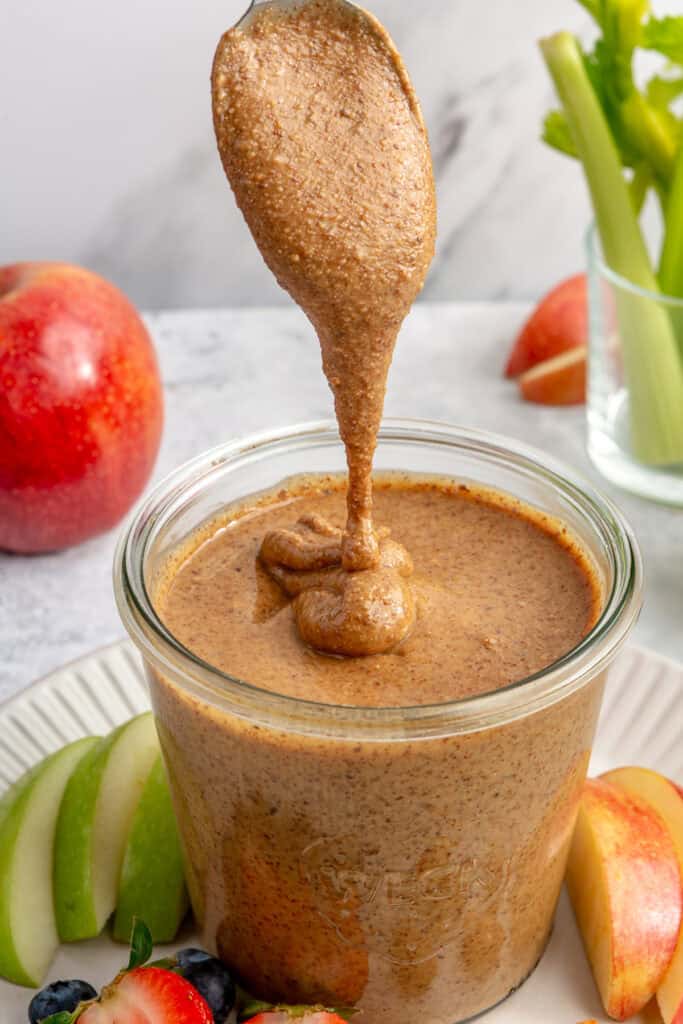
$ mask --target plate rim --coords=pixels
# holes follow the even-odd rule
[[[590,980],[590,969],[582,958],[579,934],[572,925],[566,929],[568,909],[565,893],[560,911],[564,916],[562,928],[554,930],[561,937],[555,944],[554,958],[546,976],[538,978],[536,971],[528,986],[535,984],[536,989],[523,986],[521,1000],[506,1000],[497,1011],[493,1009],[491,1019],[499,1024],[523,1024],[530,1011],[529,1002],[532,992],[537,1005],[556,993],[569,1020],[576,1020],[581,1015],[608,1024]],[[140,661],[139,653],[129,638],[121,637],[72,659],[46,673],[0,703],[0,722],[7,713],[21,714],[23,700],[50,690],[62,674],[80,670],[87,676],[88,668],[83,669],[84,664],[97,662],[127,650]],[[617,660],[625,660],[626,673],[642,659],[652,667],[669,673],[674,687],[680,692],[683,687],[683,663],[641,645],[629,644],[619,654]],[[111,973],[108,965],[119,959],[119,947],[108,939],[100,937],[90,943],[80,944],[76,951],[66,947],[69,958],[77,954],[79,965],[83,962],[96,980],[101,975]],[[9,1011],[16,1015],[18,1005],[26,1006],[32,991],[0,981],[0,1020]],[[570,980],[558,977],[556,963],[558,956],[570,959],[572,970],[580,979],[580,986],[567,988]],[[47,981],[61,975],[62,967],[56,968],[53,963]],[[640,1015],[634,1020],[639,1024],[646,1024],[646,1018]],[[543,1018],[533,1009],[533,1020]],[[159,946],[160,956],[165,947]]]

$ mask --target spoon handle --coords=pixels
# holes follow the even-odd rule
[[[273,2],[273,0],[250,0],[249,6],[237,23],[238,26],[243,24],[253,13],[256,8],[264,6]],[[282,0],[275,0],[275,2],[282,2]]]
[[[270,5],[275,5],[283,7],[305,2],[305,0],[250,0],[249,6],[237,23],[237,26],[244,24],[257,8]],[[343,2],[349,3],[353,6],[358,6],[351,0],[343,0]]]

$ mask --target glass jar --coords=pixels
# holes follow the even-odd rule
[[[599,710],[606,670],[633,626],[641,603],[641,565],[633,536],[613,505],[548,457],[491,435],[428,422],[386,421],[380,434],[375,467],[457,478],[505,491],[565,522],[591,557],[604,585],[604,608],[597,624],[575,649],[545,670],[505,688],[476,697],[432,706],[375,708],[324,705],[281,696],[219,672],[181,646],[160,621],[151,598],[158,575],[178,544],[230,503],[274,486],[294,474],[344,471],[344,451],[333,425],[309,425],[226,445],[180,469],[156,489],[139,510],[120,543],[115,564],[116,597],[123,622],[143,656],[184,847],[193,906],[205,943],[232,966],[243,985],[257,997],[280,1002],[357,1006],[357,1020],[378,1024],[455,1024],[499,1002],[528,976],[542,955],[550,931]]]
[[[592,462],[607,480],[628,491],[666,504],[683,505],[683,299],[644,290],[610,269],[603,260],[597,230],[592,226],[587,235],[589,278],[589,369],[587,403],[588,452]]]

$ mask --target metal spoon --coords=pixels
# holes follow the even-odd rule
[[[251,0],[248,8],[236,24],[235,28],[244,25],[255,11],[258,8],[269,6],[287,7],[301,5],[307,0]],[[345,3],[351,6],[358,6],[350,0],[341,0],[339,1]]]
[[[257,8],[274,5],[285,6],[292,3],[292,0],[251,0],[249,7],[237,23],[236,27],[241,26],[246,23],[255,10]]]

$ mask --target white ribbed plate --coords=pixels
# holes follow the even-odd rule
[[[90,734],[104,734],[133,716],[149,708],[149,699],[140,661],[131,644],[119,642],[95,652],[50,674],[0,706],[0,785],[2,789],[40,759],[71,741]]]
[[[146,687],[138,656],[126,641],[98,651],[47,676],[0,707],[0,791],[42,757],[71,740],[90,733],[102,734],[149,706]],[[656,769],[683,785],[683,666],[640,648],[627,649],[612,669],[591,766],[592,775],[624,764],[638,764]],[[601,1009],[567,901],[563,896],[552,940],[544,959],[530,980],[514,995],[485,1017],[490,1024],[574,1024],[589,1017],[608,1022]],[[62,948],[50,974],[50,979],[80,977],[98,986],[110,979],[125,961],[125,950],[104,938]],[[0,1024],[26,1024],[30,992],[0,981]],[[177,940],[184,945],[192,941],[190,933]],[[636,1019],[652,1022],[652,1013]]]

